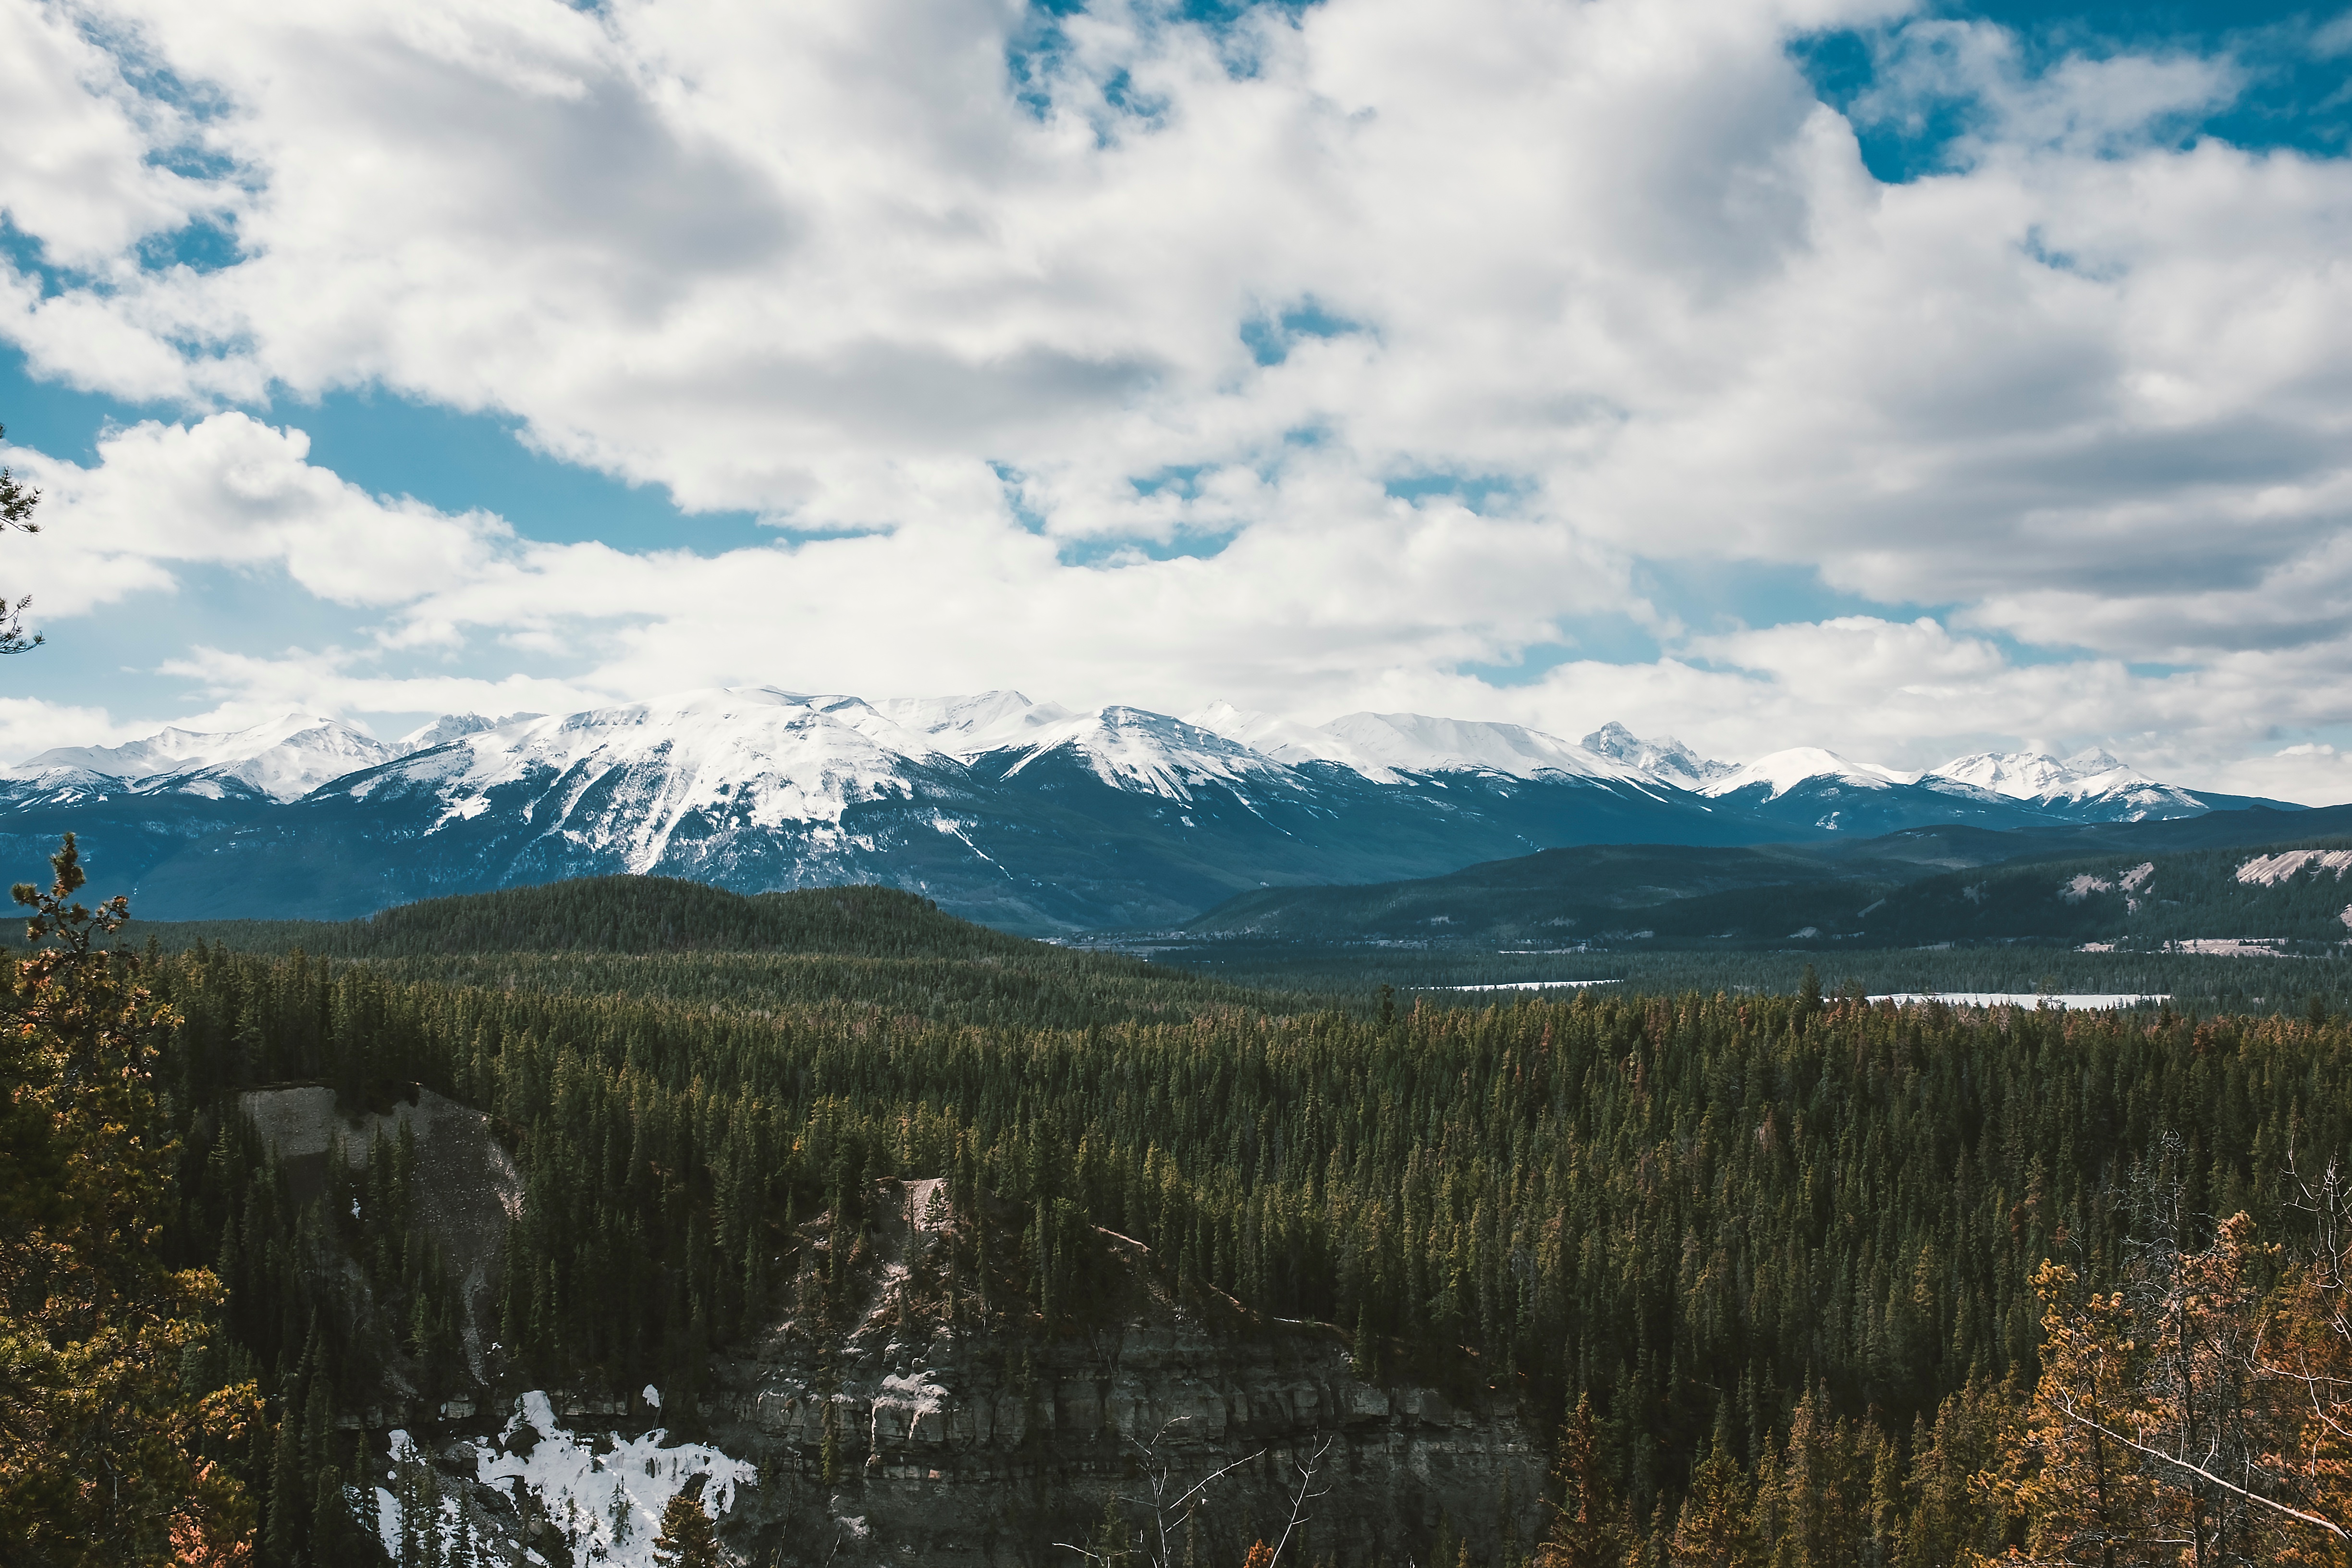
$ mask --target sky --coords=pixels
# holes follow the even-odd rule
[[[1909,768],[1981,750],[2105,748],[2168,781],[2323,804],[2352,796],[2352,13],[2327,5],[1905,5],[1896,0],[816,0],[754,8],[711,0],[0,1],[0,459],[43,492],[40,534],[0,538],[0,584],[49,640],[0,665],[0,761],[182,725],[230,729],[300,707],[394,736],[441,712],[562,711],[706,685],[901,697],[1016,687],[1034,699],[1184,712],[1217,699],[1316,723],[1360,708],[1519,722],[1573,738],[1612,719],[1734,761],[1799,743]]]

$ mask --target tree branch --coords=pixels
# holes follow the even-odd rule
[[[2338,1539],[2352,1542],[2352,1533],[2320,1515],[2299,1510],[2230,1481],[2201,1466],[2139,1442],[2088,1416],[2080,1414],[2062,1400],[2056,1406],[2063,1416],[2141,1455],[2184,1470],[2247,1500],[2326,1531]]]

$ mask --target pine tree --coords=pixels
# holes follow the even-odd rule
[[[0,467],[0,533],[11,529],[29,533],[39,531],[39,525],[31,520],[41,493],[21,485],[5,467]],[[0,594],[0,655],[24,653],[45,640],[37,631],[27,637],[23,628],[22,616],[32,602],[27,595],[12,603]],[[0,436],[5,436],[5,427],[0,427]]]
[[[172,1557],[206,1561],[237,1552],[253,1531],[253,1507],[222,1458],[239,1447],[261,1412],[252,1383],[215,1390],[185,1386],[181,1371],[225,1294],[211,1272],[170,1270],[157,1237],[179,1206],[173,1176],[176,1149],[155,1082],[161,1052],[180,1017],[149,992],[139,959],[99,945],[129,918],[121,897],[90,910],[73,900],[85,879],[70,834],[52,862],[51,888],[17,885],[13,896],[32,912],[25,931],[30,958],[0,963],[6,1026],[0,1036],[0,1384],[6,1388],[5,1441],[0,1441],[0,1541],[50,1562],[161,1563]],[[21,499],[0,473],[0,522]]]
[[[1601,1450],[1599,1425],[1593,1415],[1589,1394],[1581,1394],[1562,1431],[1555,1476],[1562,1493],[1551,1531],[1536,1556],[1540,1568],[1612,1568],[1618,1547],[1615,1507]]]
[[[712,1521],[701,1505],[698,1487],[691,1486],[672,1496],[665,1508],[660,1531],[654,1546],[654,1560],[664,1568],[719,1568],[719,1553]]]
[[[1675,1520],[1666,1555],[1672,1568],[1751,1568],[1758,1563],[1750,1515],[1753,1505],[1747,1477],[1724,1444],[1720,1430],[1706,1458],[1695,1468],[1689,1489]]]

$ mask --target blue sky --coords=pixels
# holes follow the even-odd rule
[[[1976,747],[2104,745],[2184,781],[2336,799],[2348,640],[2336,264],[2352,203],[2352,18],[2286,5],[1841,7],[1486,0],[1447,37],[1383,0],[1263,7],[1053,5],[1019,22],[961,0],[889,0],[746,19],[687,5],[335,11],[306,29],[263,5],[225,4],[207,29],[142,0],[61,14],[0,0],[0,100],[25,118],[0,178],[0,410],[14,466],[47,488],[49,531],[0,558],[52,640],[0,684],[0,759],[178,721],[230,725],[299,705],[394,732],[444,710],[549,709],[715,682],[897,694],[1017,685],[1038,697],[1186,709],[1219,698],[1315,721],[1359,706],[1514,720],[1574,736],[1611,717],[1734,757],[1802,741],[1914,766]]]

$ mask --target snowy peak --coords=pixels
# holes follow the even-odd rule
[[[2089,747],[2063,760],[2037,752],[1979,753],[1953,760],[1934,770],[1930,776],[1955,780],[2021,802],[2067,808],[2071,814],[2126,820],[2200,815],[2209,808],[2189,791],[2153,781],[2099,747]]]
[[[539,712],[515,712],[497,721],[477,713],[443,715],[403,736],[394,745],[393,750],[401,754],[429,749],[466,736],[484,732],[504,725],[546,717]]]
[[[1214,733],[1291,767],[1311,763],[1337,763],[1378,783],[1394,783],[1398,775],[1376,758],[1331,731],[1260,712],[1238,709],[1220,700],[1184,717],[1183,721]]]
[[[994,690],[965,696],[885,699],[872,704],[875,710],[908,729],[925,735],[942,749],[967,758],[1002,748],[1033,743],[1037,732],[1079,716],[1058,704],[1034,702],[1017,690]]]
[[[1622,723],[1613,721],[1582,738],[1580,743],[1585,750],[1617,761],[1675,786],[1695,791],[1734,772],[1733,764],[1702,757],[1671,736],[1644,741],[1635,735]]]
[[[1066,750],[1081,758],[1097,777],[1112,787],[1189,801],[1195,787],[1212,781],[1240,791],[1260,781],[1295,782],[1286,766],[1253,748],[1183,720],[1135,708],[1114,705],[1040,726],[1030,732],[1018,749],[1022,753],[1003,773],[1010,779],[1047,755]]]
[[[441,826],[489,810],[494,793],[530,799],[529,818],[581,849],[644,871],[658,863],[679,828],[692,823],[726,822],[763,828],[793,824],[837,824],[852,804],[890,797],[913,798],[920,773],[943,769],[961,779],[961,765],[919,733],[854,696],[803,696],[765,688],[698,689],[569,715],[502,723],[343,782],[338,793],[360,801],[381,790],[428,790],[441,798]]]
[[[2036,752],[1979,753],[1955,759],[1931,771],[1937,776],[1974,785],[2013,799],[2034,801],[2079,796],[2082,785],[2095,780],[2146,782],[2105,751],[2093,749],[2064,760]]]
[[[1849,760],[1820,747],[1795,747],[1774,752],[1733,769],[1706,784],[1701,793],[1717,798],[1762,786],[1765,801],[1774,800],[1807,784],[1822,783],[1872,790],[1884,790],[1916,784],[1921,775]]]
[[[299,712],[292,712],[241,731],[208,733],[170,727],[144,739],[112,747],[56,748],[35,756],[11,773],[21,777],[62,765],[129,781],[141,789],[174,788],[203,795],[206,782],[230,778],[282,802],[296,799],[335,777],[392,759],[395,751],[343,721]]]
[[[1343,716],[1320,728],[1362,756],[1384,767],[1416,774],[1479,770],[1523,779],[1554,775],[1646,784],[1654,782],[1640,770],[1549,734],[1517,725],[1454,720],[1408,713],[1378,713],[1364,711]]]

